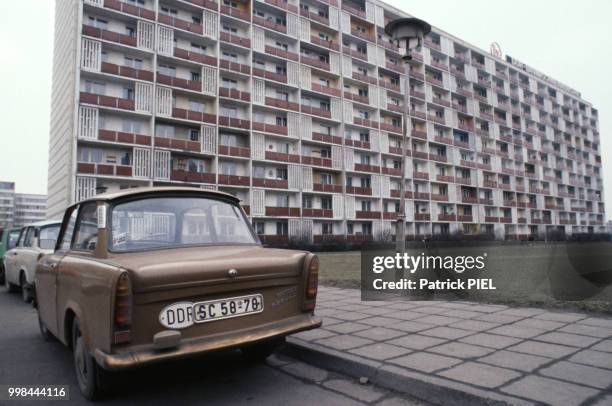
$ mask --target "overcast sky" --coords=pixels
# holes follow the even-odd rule
[[[609,211],[612,206],[612,176],[607,173],[612,167],[612,143],[607,136],[612,126],[612,86],[608,77],[612,63],[612,25],[609,20],[612,13],[612,2],[605,0],[578,1],[558,0],[520,0],[508,1],[474,0],[447,0],[423,1],[387,0],[393,5],[487,51],[493,41],[499,42],[504,55],[510,55],[577,90],[599,110],[606,204]],[[46,193],[52,57],[54,6],[52,0],[21,0],[17,1],[0,1],[0,77],[2,93],[0,97],[0,180],[15,181],[19,192]],[[27,16],[26,20],[15,16]]]

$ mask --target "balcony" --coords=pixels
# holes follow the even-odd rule
[[[316,21],[324,25],[324,26],[328,26],[330,25],[329,20],[329,18],[322,16],[319,15],[308,10],[302,9],[300,9],[300,16]]]
[[[301,62],[304,64],[320,69],[328,71],[330,71],[330,64],[327,62],[322,61],[318,58],[302,54],[301,57]]]
[[[283,135],[288,135],[288,128],[285,126],[278,125],[266,123],[256,122],[252,122],[252,129],[255,131],[265,132]]]
[[[352,79],[358,80],[364,82],[371,84],[377,84],[377,80],[375,77],[369,76],[359,72],[352,72]],[[303,58],[301,62],[304,62]]]
[[[250,129],[250,120],[243,119],[232,117],[223,116],[219,115],[219,126],[231,127],[235,128],[246,129],[246,130]]]
[[[302,211],[302,216],[305,217],[311,217],[328,218],[332,218],[333,216],[333,210],[329,209],[321,209],[303,208]]]
[[[199,141],[194,141],[182,139],[169,138],[159,137],[154,137],[154,143],[156,147],[159,147],[173,149],[186,151],[199,152],[201,151],[201,145]]]
[[[111,176],[132,177],[132,165],[123,165],[105,164],[99,163],[77,162],[77,172],[80,174],[91,174],[103,176]]]
[[[316,132],[312,132],[312,139],[313,141],[317,141],[339,145],[342,145],[342,139],[341,137],[328,134],[320,133]]]
[[[344,94],[344,98],[350,100],[358,102],[364,104],[369,104],[369,100],[368,96],[362,96],[345,90]]]
[[[250,65],[242,64],[235,62],[223,59],[221,59],[219,63],[220,68],[232,71],[249,75],[251,71],[251,69]]]
[[[177,87],[198,92],[202,92],[202,81],[198,80],[190,80],[172,76],[165,75],[158,72],[157,75],[157,81],[161,84],[167,85],[173,87]]]
[[[311,156],[302,156],[301,159],[302,164],[326,167],[332,167],[332,160],[328,158],[315,157]]]
[[[250,148],[246,147],[228,146],[223,145],[219,145],[218,150],[218,154],[221,155],[236,157],[243,158],[250,158],[251,152]]]
[[[285,100],[269,97],[267,96],[265,99],[265,104],[268,106],[285,109],[295,111],[299,111],[300,107],[299,103],[291,102],[287,100]]]
[[[109,74],[132,78],[142,80],[149,81],[153,81],[154,77],[153,72],[148,70],[140,69],[133,68],[129,66],[118,65],[106,62],[101,62],[101,72]]]
[[[346,140],[345,138],[345,145],[347,146],[351,146],[357,148],[366,149],[370,150],[371,146],[370,142],[367,141],[355,140],[347,138]]]
[[[300,60],[299,59],[299,55],[296,53],[285,50],[281,48],[279,48],[269,45],[265,45],[265,53],[285,59],[296,61]]]
[[[250,186],[250,176],[244,176],[230,175],[218,174],[218,183],[220,184],[236,186]]]
[[[272,80],[283,83],[287,83],[287,75],[285,75],[263,69],[257,68],[253,68],[253,75],[255,76],[262,77],[266,79]]]
[[[209,123],[216,124],[216,115],[202,112],[195,111],[179,108],[172,108],[172,117],[176,118]]]
[[[337,43],[333,41],[329,40],[325,40],[313,35],[310,40],[311,44],[315,44],[338,52],[340,49],[340,45]]]
[[[455,215],[453,214],[446,214],[440,213],[442,214],[438,214],[438,221],[457,221],[457,219]]]
[[[295,163],[300,163],[300,156],[298,155],[292,154],[273,151],[265,151],[265,159],[270,160],[282,162]]]
[[[155,21],[155,11],[118,0],[104,0],[104,7],[128,14],[147,19]]]
[[[251,46],[251,40],[248,38],[237,35],[232,33],[224,32],[223,31],[219,33],[219,37],[221,41],[230,43],[248,48],[252,47]]]
[[[274,216],[295,217],[299,217],[301,209],[294,207],[271,207],[267,206],[265,209],[265,216]]]
[[[230,98],[236,100],[242,100],[240,101],[250,102],[251,98],[250,93],[245,91],[241,91],[237,89],[232,89],[223,87],[219,87],[219,96],[222,97]]]
[[[212,10],[217,11],[218,7],[217,3],[213,0],[184,0],[184,1],[197,5],[201,7],[207,8]]]
[[[373,43],[377,41],[374,35],[369,33],[360,31],[353,28],[352,30],[351,28],[351,35],[355,36],[356,37]]]
[[[440,182],[453,183],[455,182],[455,178],[454,176],[442,175],[438,175],[440,174],[436,175],[436,180]]]
[[[253,23],[272,30],[285,34],[287,33],[287,29],[286,25],[283,25],[275,23],[271,17],[267,19],[263,17],[259,16],[253,16]]]
[[[338,193],[342,193],[342,186],[340,185],[333,184],[313,183],[313,191],[317,192]]]
[[[289,4],[288,1],[284,0],[265,0],[265,3],[275,6],[284,10],[289,11],[293,13],[298,13],[298,7],[292,4]]]
[[[247,11],[241,10],[237,8],[227,6],[223,4],[222,4],[220,8],[221,15],[222,14],[226,15],[249,22],[250,22],[250,13]]]
[[[381,219],[381,212],[375,211],[363,211],[357,210],[355,213],[357,219]]]
[[[158,22],[183,30],[193,33],[201,35],[203,34],[203,25],[181,19],[176,17],[171,16],[162,14],[158,14]]]
[[[366,14],[365,10],[360,9],[355,6],[351,5],[345,1],[343,1],[341,5],[341,9],[350,13],[363,19],[366,19]]]
[[[323,93],[329,95],[340,97],[341,93],[340,89],[335,88],[321,85],[316,83],[312,83],[311,86],[311,90],[315,92]]]
[[[372,189],[369,187],[346,186],[346,193],[349,194],[364,195],[368,196],[372,195]]]
[[[378,128],[378,123],[379,122],[368,119],[366,119],[358,117],[354,117],[352,122],[356,125],[359,125],[374,128]]]
[[[301,112],[304,113],[318,116],[326,118],[331,118],[331,111],[319,108],[306,105],[302,104],[301,107]]]
[[[399,168],[386,167],[382,167],[381,169],[381,173],[392,176],[401,176],[401,169]]]
[[[383,121],[380,125],[381,130],[392,132],[400,134],[403,134],[403,130],[402,126],[384,122]]]
[[[414,218],[415,216],[415,221],[430,221],[431,215],[427,213],[415,213]]]
[[[79,99],[81,103],[92,104],[105,107],[114,108],[133,111],[135,108],[134,100],[115,97],[111,96],[99,95],[91,93],[84,92],[80,92],[80,97]]]
[[[253,186],[257,187],[261,187],[281,189],[288,189],[288,180],[284,179],[280,179],[258,178],[252,178]]]
[[[82,34],[88,36],[98,38],[104,40],[113,42],[134,47],[138,46],[137,45],[137,39],[136,37],[108,30],[98,28],[84,24],[82,27]]]
[[[380,167],[378,166],[366,164],[356,163],[354,165],[354,170],[357,171],[364,172],[373,173],[377,174],[380,173]]]
[[[177,181],[193,183],[215,183],[215,173],[193,172],[184,170],[180,170],[172,169],[170,179],[173,181]]]
[[[151,137],[147,135],[107,130],[101,128],[98,132],[98,140],[103,141],[122,143],[132,144],[139,145],[144,145],[148,146],[151,145]]]
[[[432,193],[431,196],[431,200],[434,201],[447,201],[449,200],[449,196],[446,194],[436,194]]]
[[[213,56],[206,55],[196,52],[189,51],[184,49],[174,47],[174,55],[175,57],[195,62],[212,66],[217,66],[217,58]]]
[[[398,93],[401,92],[401,89],[399,84],[396,84],[386,80],[382,79],[379,80],[379,85],[382,87],[386,88],[386,89],[394,91]]]
[[[441,46],[439,42],[435,42],[428,36],[426,36],[424,40],[424,45],[432,49],[441,50]]]

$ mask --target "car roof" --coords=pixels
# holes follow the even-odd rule
[[[134,196],[160,194],[175,194],[179,193],[190,194],[200,194],[204,196],[214,196],[227,198],[237,202],[241,201],[238,198],[228,193],[207,189],[192,187],[140,187],[121,190],[116,192],[112,192],[96,195],[73,204],[74,205],[90,201],[111,201]]]
[[[46,221],[41,221],[28,224],[21,228],[30,227],[42,227],[52,225],[61,225],[63,221],[59,220],[44,220]]]

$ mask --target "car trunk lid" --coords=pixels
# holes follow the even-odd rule
[[[138,293],[203,286],[220,285],[230,283],[256,281],[268,279],[294,277],[300,274],[306,252],[272,249],[249,245],[250,246],[218,246],[181,248],[117,254],[113,256],[112,261],[129,271],[133,292]]]

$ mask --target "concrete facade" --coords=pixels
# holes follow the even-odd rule
[[[384,240],[394,235],[401,176],[402,119],[405,103],[409,102],[412,130],[407,142],[407,233],[410,238],[442,233],[492,233],[499,238],[518,239],[547,231],[596,232],[605,230],[598,113],[579,93],[512,59],[495,57],[435,27],[411,63],[408,76],[399,54],[382,29],[389,20],[408,15],[379,1],[300,0],[229,1],[199,0],[58,0],[49,174],[49,217],[58,216],[68,204],[103,191],[147,185],[183,184],[222,190],[239,196],[264,242],[282,243],[294,238],[311,242]]]

